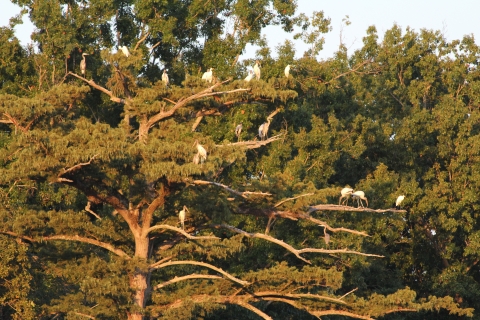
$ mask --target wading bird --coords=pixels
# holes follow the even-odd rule
[[[286,77],[288,78],[289,77],[290,67],[292,66],[288,65],[287,65],[284,71]]]
[[[359,208],[361,206],[363,209],[363,202],[360,200],[365,200],[367,208],[368,206],[368,201],[366,197],[365,198],[365,193],[362,191],[356,191],[352,193],[353,200],[357,200],[357,204]]]
[[[247,76],[244,80],[244,81],[249,82],[252,80],[254,75],[252,70],[249,70],[249,74]]]
[[[208,81],[206,82],[212,83],[213,79],[213,68],[210,68],[209,71],[205,72],[202,76],[202,79]]]
[[[194,145],[196,145],[198,151],[197,156],[198,154],[198,162],[203,164],[206,160],[207,158],[207,152],[203,146],[198,143],[198,140],[196,140]],[[194,161],[195,163],[195,159],[194,157]]]
[[[260,80],[261,73],[259,63],[258,59],[257,61],[256,59],[256,63],[253,69],[254,71],[255,77],[256,75],[256,80]]]
[[[267,137],[267,135],[270,123],[271,120],[269,119],[266,120],[268,121],[259,126],[259,136],[261,140],[265,140]]]
[[[162,82],[166,85],[164,86],[168,86],[169,84],[169,78],[167,73],[167,69],[164,69],[162,76]]]
[[[241,122],[240,124],[236,126],[235,130],[235,134],[237,137],[238,141],[240,140],[240,136],[243,126]]]
[[[125,46],[120,47],[121,50],[126,57],[129,57],[130,53],[127,47]]]
[[[82,53],[82,57],[83,57],[82,61],[80,63],[80,69],[83,76],[85,76],[86,70],[86,58],[85,56],[90,54],[84,53]]]
[[[179,219],[182,226],[182,230],[184,230],[184,225],[186,214],[186,212],[189,212],[188,208],[184,205],[182,210],[179,213]]]
[[[339,199],[339,205],[341,205],[344,201],[348,206],[348,200],[351,196],[354,190],[351,188],[346,187],[341,190],[341,195]],[[345,199],[343,202],[342,199]]]
[[[396,210],[400,210],[400,206],[405,197],[404,195],[400,195],[397,199],[395,203],[395,206]]]

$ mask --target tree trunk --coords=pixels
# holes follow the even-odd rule
[[[130,283],[130,287],[135,291],[134,296],[134,302],[137,307],[144,310],[151,291],[151,287],[149,277],[148,270],[142,270],[137,268],[134,274],[131,278]],[[149,244],[149,240],[148,236],[141,235],[141,230],[137,230],[139,234],[135,234],[135,257],[141,258],[146,260],[148,258]],[[129,314],[128,317],[129,320],[143,320],[144,318],[142,312],[135,311]]]

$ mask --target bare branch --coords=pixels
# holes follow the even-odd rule
[[[348,292],[339,298],[340,300],[344,298],[348,295],[354,292],[358,289],[358,287]]]
[[[381,209],[359,208],[347,206],[331,204],[321,204],[314,206],[310,206],[308,212],[309,213],[321,210],[336,211],[345,211],[366,212],[383,213],[387,212],[404,213],[407,211],[405,210],[396,210],[395,208]]]
[[[248,200],[248,196],[250,195],[269,196],[273,194],[262,192],[254,192],[246,191],[242,192],[234,190],[227,186],[220,183],[208,181],[200,180],[194,180],[193,183],[197,185],[214,185],[220,187],[221,187],[232,193],[242,197]]]
[[[217,147],[244,147],[248,149],[255,149],[281,139],[286,135],[282,133],[264,140],[250,141],[244,141],[219,145],[214,145]]]
[[[151,227],[147,230],[147,234],[151,232],[152,231],[159,229],[165,229],[174,231],[183,235],[187,238],[190,239],[195,240],[202,239],[213,239],[217,240],[221,238],[214,236],[199,236],[199,237],[191,235],[180,228],[175,227],[170,225],[156,225],[152,227]]]
[[[148,36],[150,35],[150,32],[148,32],[138,41],[137,42],[135,46],[133,51],[136,51],[141,43],[145,41]]]
[[[97,219],[102,220],[102,218],[92,210],[90,209],[91,203],[90,201],[87,201],[87,206],[86,204],[85,210],[95,216]]]
[[[315,194],[313,193],[308,193],[306,194],[305,194],[294,197],[283,200],[274,205],[274,207],[277,207],[284,203],[288,201],[294,200],[299,198],[302,197],[313,195]]]
[[[170,280],[157,285],[153,287],[153,290],[156,290],[171,284],[191,279],[220,279],[224,280],[224,278],[216,275],[195,274],[190,274],[190,275],[178,277],[177,276]]]
[[[341,300],[341,299],[325,296],[313,294],[285,294],[277,292],[271,291],[266,291],[264,292],[255,292],[254,295],[256,297],[266,298],[271,297],[276,297],[292,299],[299,300],[297,299],[302,299],[321,300],[328,301],[340,304],[346,305],[347,303]]]
[[[242,300],[238,299],[233,299],[229,301],[231,302],[230,303],[239,305],[255,313],[261,317],[266,320],[273,320],[272,318],[262,311],[250,304]]]
[[[93,160],[99,155],[97,154],[93,156],[92,156],[88,162],[82,163],[77,164],[67,169],[64,168],[62,173],[58,174],[58,179],[60,183],[62,179],[65,181],[70,182],[74,182],[68,179],[62,178],[60,177],[64,175],[64,174],[77,170],[84,166],[90,165]]]
[[[316,311],[311,312],[311,314],[320,318],[321,316],[332,315],[340,315],[349,317],[354,318],[368,320],[375,320],[375,319],[368,316],[364,316],[347,311],[339,310],[334,310],[330,309],[332,310]]]
[[[77,314],[75,315],[79,315],[90,319],[96,319],[95,317],[85,314],[77,312],[72,311],[72,313]]]
[[[189,260],[187,261],[171,261],[161,264],[154,264],[150,266],[150,269],[158,269],[170,266],[177,265],[195,265],[205,267],[213,270],[223,275],[227,278],[243,286],[249,285],[250,283],[237,278],[226,272],[220,268],[218,268],[212,265],[207,263]]]
[[[16,233],[7,231],[0,231],[0,234],[5,234],[32,242],[39,242],[55,240],[77,241],[78,242],[88,243],[105,249],[121,257],[125,258],[130,259],[130,256],[122,250],[116,248],[112,245],[108,243],[89,238],[76,235],[72,236],[68,235],[61,235],[45,236],[36,238],[20,235]]]
[[[121,104],[129,105],[128,101],[125,100],[120,98],[113,95],[112,91],[110,91],[103,87],[95,83],[93,79],[91,80],[87,80],[87,79],[72,72],[67,73],[85,82],[89,85],[98,90],[110,96],[110,100]]]

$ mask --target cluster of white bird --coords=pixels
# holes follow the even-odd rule
[[[244,81],[248,82],[252,80],[255,75],[256,80],[260,80],[261,75],[260,64],[258,60],[256,60],[256,62],[253,68],[253,72],[252,70],[249,70],[249,74],[247,76],[244,80]],[[284,73],[287,78],[289,78],[291,65],[287,65],[285,68]]]
[[[357,200],[357,206],[364,208],[362,200],[366,201],[366,205],[368,208],[368,200],[365,196],[365,193],[362,191],[354,191],[352,188],[346,187],[341,190],[341,195],[339,199],[339,205],[343,204],[348,205],[348,200],[351,196],[353,200],[353,201]],[[395,207],[398,211],[400,208],[400,206],[405,197],[404,195],[399,195],[395,203]]]

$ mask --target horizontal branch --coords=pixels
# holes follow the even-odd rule
[[[331,204],[321,204],[314,206],[310,206],[308,212],[309,213],[322,210],[331,211],[343,211],[364,212],[385,213],[385,212],[404,213],[407,211],[405,210],[396,210],[395,208],[381,209],[359,208],[341,205]]]
[[[283,133],[269,138],[265,140],[245,141],[238,142],[219,145],[214,145],[217,147],[243,147],[247,149],[255,149],[281,139],[284,135]]]
[[[194,180],[193,183],[197,185],[214,185],[223,188],[228,191],[232,193],[247,199],[249,195],[252,195],[269,196],[273,194],[262,192],[254,192],[246,191],[242,192],[232,189],[229,187],[223,184],[215,182],[200,180]]]
[[[345,305],[347,304],[346,302],[341,300],[341,299],[325,296],[313,294],[287,294],[276,292],[270,291],[267,291],[263,292],[255,292],[254,295],[256,297],[266,298],[267,297],[277,297],[297,300],[298,299],[322,300],[328,301],[336,303]]]
[[[178,277],[177,276],[170,280],[157,285],[153,287],[153,290],[156,290],[174,283],[192,279],[224,279],[223,277],[215,275],[195,274],[192,274],[184,276]]]
[[[159,229],[165,229],[174,231],[183,235],[187,238],[190,239],[194,240],[201,239],[213,239],[217,240],[221,238],[214,236],[193,236],[181,229],[170,225],[156,225],[151,227],[147,230],[147,234],[151,232],[152,231]]]
[[[32,242],[39,242],[55,240],[59,240],[74,241],[91,244],[105,249],[121,257],[125,258],[130,259],[130,256],[122,250],[116,248],[112,245],[108,243],[89,238],[83,237],[76,235],[72,236],[68,235],[58,235],[38,237],[34,238],[17,234],[17,233],[6,231],[0,231],[0,234],[4,234],[19,238],[25,240]]]
[[[314,195],[314,193],[306,193],[308,194],[304,194],[294,197],[285,199],[281,201],[274,205],[274,207],[277,207],[284,203],[288,201],[294,200],[299,198],[307,196]]]
[[[322,311],[314,311],[310,313],[319,318],[322,316],[333,315],[338,315],[345,316],[358,319],[369,320],[375,320],[375,319],[368,316],[365,316],[354,313],[348,311],[338,310],[326,310]]]
[[[165,263],[159,264],[152,264],[150,267],[151,271],[153,269],[158,269],[170,266],[177,265],[193,265],[205,267],[213,270],[223,275],[227,278],[234,282],[235,282],[243,286],[249,285],[250,283],[237,278],[226,272],[220,268],[218,268],[212,265],[207,263],[190,260],[186,261],[170,261]]]

